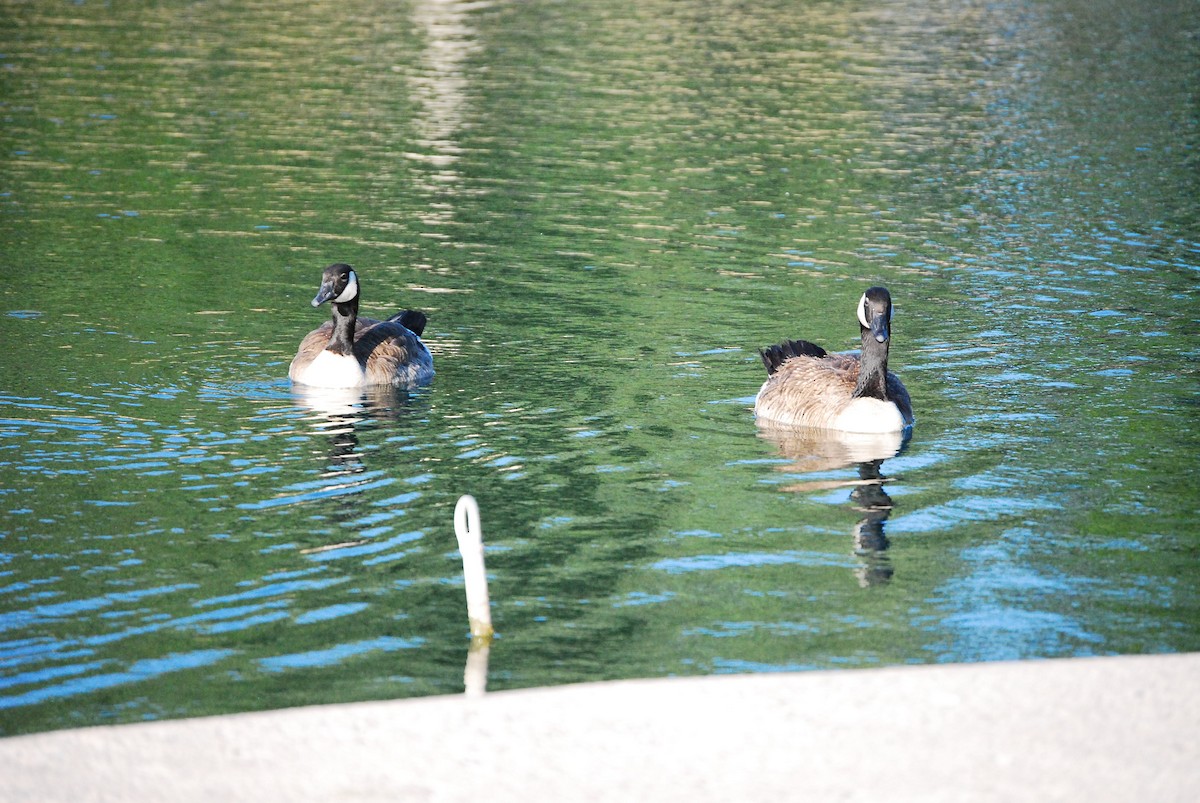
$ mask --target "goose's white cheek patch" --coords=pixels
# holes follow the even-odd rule
[[[358,283],[356,275],[354,271],[350,271],[347,286],[334,300],[335,302],[342,303],[350,301],[358,295]]]

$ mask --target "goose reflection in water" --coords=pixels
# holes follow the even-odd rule
[[[388,386],[372,386],[356,388],[322,388],[294,385],[292,390],[295,403],[310,412],[306,419],[314,433],[329,436],[331,461],[336,464],[345,465],[351,470],[364,471],[358,446],[357,428],[369,422],[399,421],[411,417],[418,408],[419,394],[405,389]]]
[[[759,436],[777,446],[781,454],[792,462],[777,469],[788,473],[818,473],[856,466],[858,476],[854,479],[818,479],[789,484],[782,489],[793,492],[810,492],[850,487],[849,498],[860,517],[853,529],[854,552],[862,561],[854,572],[863,587],[887,583],[895,573],[886,554],[889,545],[884,526],[895,504],[883,488],[888,479],[880,470],[884,461],[899,454],[907,444],[910,431],[866,434],[781,426],[759,421]]]
[[[348,525],[361,516],[360,494],[356,492],[378,482],[379,470],[370,471],[359,443],[360,428],[392,424],[419,415],[424,408],[425,393],[388,386],[372,386],[356,388],[319,388],[293,384],[293,398],[297,406],[307,411],[304,419],[313,434],[327,438],[329,466],[317,482],[313,497],[337,497],[322,508],[324,512],[343,525]],[[303,555],[362,545],[366,540],[357,539],[316,546],[302,550]]]
[[[423,393],[386,385],[349,388],[322,388],[298,385],[292,385],[293,399],[298,406],[307,410],[312,414],[306,417],[315,432],[323,434],[352,433],[357,426],[368,421],[396,421],[411,417],[418,406]]]
[[[859,463],[858,469],[861,485],[855,488],[849,496],[862,516],[854,528],[854,553],[864,561],[855,571],[859,581],[863,587],[889,582],[894,572],[886,553],[889,543],[883,527],[895,504],[882,486],[888,479],[880,473],[881,459]]]

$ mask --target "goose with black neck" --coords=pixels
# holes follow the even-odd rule
[[[859,433],[886,433],[906,430],[914,421],[909,393],[897,375],[888,370],[889,347],[891,342],[893,305],[889,291],[883,287],[870,287],[862,296],[857,307],[862,346],[860,354],[827,353],[825,349],[806,340],[789,340],[759,351],[769,376],[756,396],[755,412],[757,419],[783,424]]]
[[[426,324],[426,316],[418,310],[404,310],[382,321],[358,316],[361,286],[357,272],[349,265],[337,262],[324,270],[320,287],[311,304],[315,307],[329,301],[331,308],[331,320],[309,333],[303,340],[289,368],[289,377],[294,383],[319,388],[349,388],[386,385],[401,388],[412,388],[427,384],[434,375],[432,356],[420,337]]]

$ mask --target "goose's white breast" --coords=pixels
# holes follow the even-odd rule
[[[357,359],[352,356],[336,354],[328,350],[323,350],[296,376],[295,381],[314,387],[335,388],[359,387],[365,384],[365,374],[363,368]]]
[[[861,397],[853,400],[836,418],[831,428],[848,432],[869,433],[901,432],[907,425],[895,403],[867,397]]]

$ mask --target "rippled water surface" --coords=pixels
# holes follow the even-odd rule
[[[603,679],[1200,649],[1197,280],[1200,275],[1200,11],[1194,2],[643,2],[0,3],[0,338],[0,734],[328,702],[461,692],[468,633],[451,511],[462,492],[481,500],[497,639],[490,652],[489,689]],[[764,376],[756,348],[789,337],[852,349],[858,295],[881,282],[897,301],[891,364],[911,391],[918,421],[907,443],[862,443],[757,429],[749,407]],[[421,307],[438,374],[430,388],[347,399],[297,395],[285,378],[297,342],[327,314],[309,307],[322,267],[340,260],[359,269],[366,315]]]

